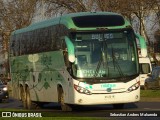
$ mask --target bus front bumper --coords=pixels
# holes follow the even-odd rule
[[[123,93],[107,94],[90,94],[92,95],[81,94],[76,92],[74,101],[73,102],[74,104],[81,105],[94,105],[98,104],[96,105],[101,104],[112,104],[127,103],[138,102],[140,99],[140,93],[136,91],[133,91],[129,93],[125,92]]]

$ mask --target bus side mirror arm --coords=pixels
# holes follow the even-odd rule
[[[66,36],[65,37],[65,41],[67,46],[68,54],[68,58],[71,63],[73,63],[75,60],[75,53],[74,46],[70,39]]]
[[[67,67],[67,70],[71,75],[72,71],[71,67]]]

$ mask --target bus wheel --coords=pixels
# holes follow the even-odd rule
[[[22,86],[20,86],[20,92],[19,99],[21,102],[24,98],[24,91]]]
[[[72,111],[72,107],[67,104],[64,103],[64,93],[62,89],[63,88],[59,88],[59,102],[61,106],[62,111]]]
[[[113,104],[113,108],[116,109],[123,109],[124,108],[124,104]]]
[[[21,85],[20,90],[20,96],[21,98],[20,99],[22,100],[23,106],[26,110],[27,108],[27,102],[26,97],[26,93]]]
[[[31,100],[30,96],[29,87],[27,87],[26,92],[26,99],[27,109],[33,109],[37,108],[37,104],[32,101]]]
[[[43,107],[45,103],[43,102],[34,102],[36,110],[37,109],[43,108]]]

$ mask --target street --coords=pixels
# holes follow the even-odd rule
[[[112,105],[101,105],[87,106],[83,106],[77,107],[79,108],[72,112],[62,112],[60,106],[58,104],[54,103],[46,104],[43,108],[36,110],[37,111],[43,112],[47,112],[50,113],[49,116],[57,116],[61,117],[61,115],[69,117],[75,116],[92,117],[105,117],[113,113],[130,113],[134,113],[135,114],[139,112],[146,113],[155,113],[159,115],[160,115],[160,105],[159,107],[160,102],[140,102],[136,103],[131,103],[125,104],[124,109],[114,109],[113,110]],[[8,102],[0,103],[0,108],[19,109],[23,110],[22,102],[14,99],[10,99]],[[33,110],[31,110],[32,112],[33,112]],[[34,113],[35,111],[34,109]]]

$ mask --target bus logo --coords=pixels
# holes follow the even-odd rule
[[[111,88],[107,88],[107,92],[111,92],[113,90]]]

